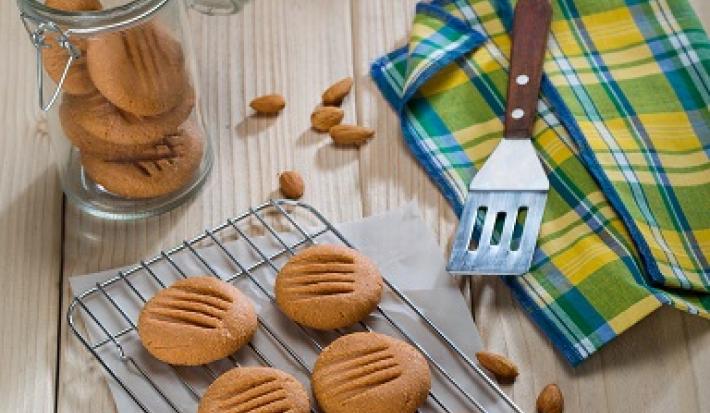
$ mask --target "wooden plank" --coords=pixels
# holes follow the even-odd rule
[[[357,105],[358,121],[362,125],[372,127],[376,130],[376,138],[362,148],[360,157],[362,178],[364,211],[366,215],[385,211],[411,201],[416,201],[424,217],[431,226],[446,235],[455,220],[448,205],[409,151],[401,136],[398,118],[379,92],[369,73],[372,61],[397,47],[405,45],[414,14],[416,0],[394,2],[385,0],[353,1],[353,22]],[[447,235],[442,241],[449,239]]]
[[[228,17],[206,17],[191,13],[195,45],[200,72],[199,84],[207,122],[214,140],[217,162],[207,185],[194,201],[160,217],[129,223],[112,223],[95,220],[69,206],[66,216],[65,278],[76,275],[132,263],[195,234],[277,194],[277,175],[281,170],[294,169],[301,171],[307,183],[305,199],[334,220],[347,220],[362,216],[357,150],[337,149],[329,145],[327,137],[310,131],[310,113],[319,101],[322,90],[331,82],[352,73],[350,6],[347,0],[261,0],[250,3],[240,15]],[[58,407],[59,413],[104,412],[113,411],[112,403],[101,381],[99,368],[64,327],[62,334],[62,353]],[[283,93],[288,106],[277,118],[252,117],[247,105],[254,96],[272,92]],[[348,120],[355,117],[354,100],[345,102]],[[71,295],[64,283],[65,307]]]
[[[708,321],[697,317],[683,315],[682,318],[683,329],[682,333],[686,344],[687,352],[686,350],[687,357],[682,363],[689,364],[694,380],[694,389],[699,412],[706,412],[710,411],[710,393],[704,390],[710,381],[710,352],[710,332],[708,326]]]
[[[363,208],[365,215],[377,214],[415,201],[425,222],[436,232],[441,246],[446,251],[450,249],[451,236],[458,221],[449,205],[407,148],[400,130],[398,117],[382,96],[370,76],[370,65],[378,57],[406,44],[418,1],[412,0],[394,2],[385,0],[353,0],[353,29],[358,119],[359,124],[375,128],[377,137],[362,149],[360,157],[363,201]],[[461,288],[466,298],[470,299],[468,280],[462,279]]]
[[[692,5],[699,17],[704,27],[707,32],[710,28],[710,2],[703,0],[690,0],[690,4]]]
[[[62,199],[56,172],[51,163],[46,123],[37,106],[34,74],[35,56],[19,17],[15,2],[3,2],[0,6],[0,42],[4,54],[13,58],[0,59],[0,123],[3,127],[0,143],[0,233],[0,282],[3,290],[0,296],[0,365],[2,369],[0,384],[4,396],[0,397],[0,412],[48,412],[53,409],[56,366],[57,316],[59,312],[59,296],[61,249],[61,217]]]

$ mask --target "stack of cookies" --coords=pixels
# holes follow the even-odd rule
[[[130,199],[140,199],[158,197],[179,190],[191,181],[202,160],[204,142],[194,119],[190,119],[195,103],[195,94],[186,68],[181,44],[160,24],[152,21],[125,30],[103,34],[89,39],[73,39],[73,44],[81,50],[82,56],[73,63],[62,86],[63,94],[59,115],[62,127],[67,138],[79,149],[85,173],[94,181],[113,194]],[[55,82],[60,79],[68,53],[54,42],[47,42],[51,45],[43,51],[43,61],[46,72]],[[73,11],[102,9],[98,0],[47,0],[47,5],[54,8]]]

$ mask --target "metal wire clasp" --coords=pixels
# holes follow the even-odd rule
[[[23,24],[29,35],[32,43],[36,50],[36,76],[38,88],[38,95],[39,105],[42,111],[47,111],[53,106],[57,99],[73,62],[81,56],[81,50],[69,41],[70,31],[64,31],[55,23],[51,21],[44,21],[28,15],[24,13],[20,13]],[[68,54],[68,58],[59,81],[48,102],[45,105],[44,94],[44,78],[42,70],[42,49],[50,47],[46,41],[47,37],[47,33],[56,33],[55,39],[60,47],[67,50]],[[37,27],[33,31],[31,24]]]
[[[226,15],[230,15],[238,13],[243,9],[244,5],[251,0],[188,0],[189,7],[203,14],[213,16]]]

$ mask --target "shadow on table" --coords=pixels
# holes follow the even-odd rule
[[[193,235],[204,230],[202,208],[191,208],[196,198],[194,195],[183,204],[170,211],[154,217],[127,221],[115,221],[98,218],[82,211],[68,200],[65,204],[64,221],[64,277],[81,275],[136,263],[140,260],[152,257],[161,249],[174,246],[181,242],[186,234]]]
[[[43,264],[44,261],[56,258],[59,253],[61,242],[62,198],[58,176],[55,169],[48,166],[44,171],[40,173],[15,196],[7,193],[0,195],[4,199],[0,203],[0,227],[5,234],[8,243],[6,252],[11,252],[13,257],[6,257],[17,263],[26,263],[33,262],[35,268],[47,268],[51,263]],[[22,174],[26,172],[15,170],[13,173]],[[17,182],[24,182],[19,178]],[[25,167],[26,163],[19,166]]]

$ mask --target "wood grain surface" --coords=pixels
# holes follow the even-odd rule
[[[51,162],[46,124],[38,114],[34,81],[34,55],[13,2],[3,2],[0,6],[0,49],[4,56],[0,61],[0,123],[3,127],[0,137],[0,266],[0,392],[0,412],[48,412],[54,408],[55,377],[57,366],[57,330],[60,312],[62,197],[56,172],[48,167]]]
[[[437,233],[443,249],[448,249],[456,220],[447,204],[405,148],[397,119],[368,77],[369,63],[376,57],[405,42],[414,11],[415,0],[255,0],[237,17],[206,17],[191,12],[203,108],[215,146],[217,163],[205,187],[192,202],[159,217],[128,223],[111,223],[93,219],[70,205],[64,208],[56,173],[51,167],[45,122],[36,108],[33,53],[12,1],[0,3],[0,49],[12,59],[0,59],[0,120],[4,126],[0,156],[0,292],[0,412],[90,413],[115,411],[99,367],[66,329],[65,313],[72,296],[67,286],[67,277],[131,263],[192,235],[276,194],[278,172],[287,169],[300,170],[307,184],[305,199],[337,222],[378,213],[415,201],[428,225]],[[557,382],[566,396],[566,412],[710,412],[710,344],[708,322],[671,309],[662,309],[632,328],[577,369],[570,368],[520,309],[505,286],[493,278],[461,283],[487,347],[508,355],[519,363],[521,374],[515,385],[505,387],[524,410],[532,412],[538,391],[549,382]],[[329,146],[327,136],[309,130],[309,117],[326,85],[345,76],[354,76],[354,91],[345,101],[346,121],[376,128],[377,137],[359,150]],[[287,99],[287,110],[275,118],[254,117],[246,104],[255,96],[271,92],[281,92]],[[690,0],[707,26],[710,22],[710,1]]]

